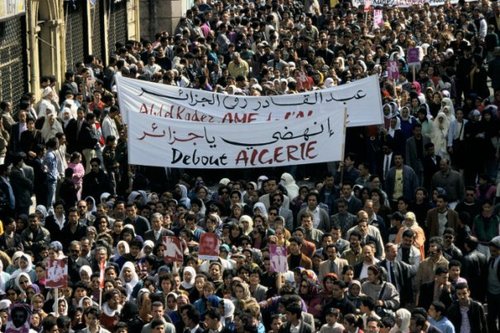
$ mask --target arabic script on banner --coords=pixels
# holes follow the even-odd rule
[[[157,118],[203,123],[253,123],[279,121],[291,121],[308,118],[320,113],[329,112],[336,109],[342,111],[347,107],[350,127],[373,125],[383,123],[383,117],[378,77],[372,76],[352,83],[333,88],[298,94],[275,96],[263,96],[259,97],[221,94],[199,90],[183,88],[121,77],[117,78],[118,95],[123,119],[126,123],[130,123],[128,112],[145,114]]]
[[[276,122],[233,124],[205,124],[151,117],[140,113],[129,112],[129,160],[130,164],[185,168],[237,168],[281,166],[336,161],[340,160],[344,133],[344,111],[333,111],[329,113],[314,113],[305,120],[291,120],[287,122]]]

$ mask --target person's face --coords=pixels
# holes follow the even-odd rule
[[[449,273],[443,273],[437,276],[436,275],[436,280],[439,285],[445,285],[447,282],[449,278]]]
[[[193,277],[191,272],[189,271],[185,271],[183,274],[184,281],[191,281],[192,277]]]
[[[271,327],[272,331],[274,332],[278,332],[282,326],[283,324],[281,318],[275,318],[272,320]]]
[[[359,238],[355,236],[351,236],[349,240],[351,248],[357,248],[355,249],[359,248],[360,242]]]
[[[438,198],[436,202],[436,205],[439,210],[443,210],[446,209],[446,203],[442,198]]]
[[[59,301],[58,306],[58,310],[59,314],[61,314],[65,313],[67,309],[66,302],[64,301]]]
[[[482,206],[483,214],[487,215],[491,214],[493,208],[491,204],[487,202],[485,202]]]
[[[236,298],[240,299],[241,300],[245,298],[245,293],[243,287],[239,286],[236,286],[235,288],[235,292]]]
[[[339,299],[343,298],[344,294],[344,291],[340,286],[336,285],[332,285],[332,295],[335,299]],[[333,284],[333,282],[331,283]]]
[[[307,216],[302,218],[302,226],[307,230],[311,230],[313,227],[313,222],[311,217],[309,216]]]
[[[363,247],[363,252],[364,258],[366,262],[372,262],[374,258],[374,251],[372,247],[368,245]]]
[[[429,249],[429,256],[434,257],[440,256],[439,255],[439,251],[437,245],[433,243],[434,244],[430,244]]]
[[[129,217],[134,217],[136,214],[136,207],[134,206],[130,207],[128,207],[126,208],[126,212]]]
[[[352,192],[352,187],[349,185],[346,185],[342,186],[342,195],[346,198],[350,197]]]
[[[99,321],[98,317],[97,317],[93,314],[88,314],[84,316],[85,318],[85,322],[89,324],[91,326],[96,327],[98,325]]]
[[[460,305],[467,305],[469,302],[469,296],[470,294],[468,289],[466,288],[464,289],[460,289],[456,291],[456,295]]]
[[[358,223],[358,227],[360,232],[361,232],[362,235],[367,235],[368,233],[368,223],[366,221],[362,221]]]
[[[269,180],[267,183],[267,191],[268,193],[272,193],[276,191],[278,187],[277,188],[277,184],[275,180]]]
[[[397,167],[401,167],[403,164],[403,157],[400,155],[396,155],[394,159],[395,166]]]
[[[372,321],[374,320],[367,322],[367,332],[370,333],[378,333],[380,330],[378,326],[378,325],[377,321]]]
[[[395,259],[397,255],[397,247],[395,246],[389,246],[386,252],[386,259],[390,260],[391,261],[395,260]]]
[[[451,266],[449,269],[449,276],[450,280],[455,280],[459,277],[460,277],[461,272],[461,268],[458,266]]]
[[[129,268],[125,268],[123,272],[123,277],[125,281],[125,282],[129,282],[131,281],[133,277],[132,270]]]
[[[292,254],[294,255],[298,255],[300,253],[300,249],[299,245],[295,242],[290,242],[289,248],[291,253]]]
[[[39,226],[39,220],[38,216],[34,216],[29,218],[29,225],[32,231],[33,230],[37,230]]]
[[[307,197],[307,202],[309,209],[315,209],[318,203],[317,204],[317,200],[316,196],[311,195]]]
[[[449,233],[443,235],[444,243],[446,246],[450,246],[454,241],[454,235]]]
[[[152,310],[152,314],[154,319],[158,319],[162,318],[164,314],[164,310],[163,306],[153,306]]]
[[[212,265],[209,270],[211,277],[215,280],[219,280],[221,276],[221,271],[219,266],[217,265]]]

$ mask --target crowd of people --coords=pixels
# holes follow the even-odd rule
[[[186,12],[173,33],[160,32],[151,40],[118,42],[106,66],[91,54],[66,73],[64,83],[51,76],[41,78],[41,101],[28,91],[21,100],[0,102],[0,332],[107,332],[258,333],[367,332],[436,333],[499,332],[500,306],[500,192],[497,179],[500,142],[500,4],[486,0],[433,6],[423,1],[405,8],[398,0],[385,7],[355,6],[349,1],[232,1],[200,0]],[[163,84],[245,96],[294,94],[342,85],[374,74],[379,78],[384,124],[348,129],[344,161],[305,166],[248,170],[185,170],[129,165],[127,159],[127,127],[123,122],[115,82],[118,75]],[[67,257],[67,285],[61,288],[47,287],[47,263]],[[218,241],[216,261],[199,258],[202,234],[211,233]],[[408,49],[418,49],[419,62],[408,63]],[[374,9],[382,9],[382,22],[374,23]],[[398,72],[388,69],[396,61]]]

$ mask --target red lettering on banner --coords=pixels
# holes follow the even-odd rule
[[[317,141],[308,141],[296,145],[282,146],[278,146],[271,150],[266,148],[260,149],[254,149],[256,148],[240,150],[235,159],[235,165],[254,166],[260,166],[278,164],[283,164],[294,161],[299,161],[312,160],[318,156],[315,152]]]
[[[285,113],[284,118],[286,120],[290,118],[296,119],[300,119],[308,117],[311,117],[313,114],[313,110],[304,111],[298,110],[300,111],[290,111]]]
[[[224,116],[222,120],[222,123],[249,123],[257,120],[258,113],[236,113],[229,112],[224,115]]]

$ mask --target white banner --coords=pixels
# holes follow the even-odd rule
[[[160,119],[172,119],[192,122],[211,123],[253,123],[302,119],[324,112],[330,113],[334,110],[343,110],[347,107],[349,119],[348,126],[352,127],[382,124],[383,120],[379,82],[376,76],[370,77],[344,85],[332,88],[298,94],[260,97],[222,94],[155,83],[121,77],[117,76],[118,97],[123,118],[126,124],[131,122],[127,118],[127,112],[147,114]]]
[[[130,164],[184,168],[231,168],[270,167],[334,161],[340,160],[344,134],[344,112],[339,110],[326,113],[313,113],[305,119],[295,119],[284,122],[271,121],[256,123],[199,123],[155,117],[145,114],[134,112],[129,109],[129,135],[128,142]]]

